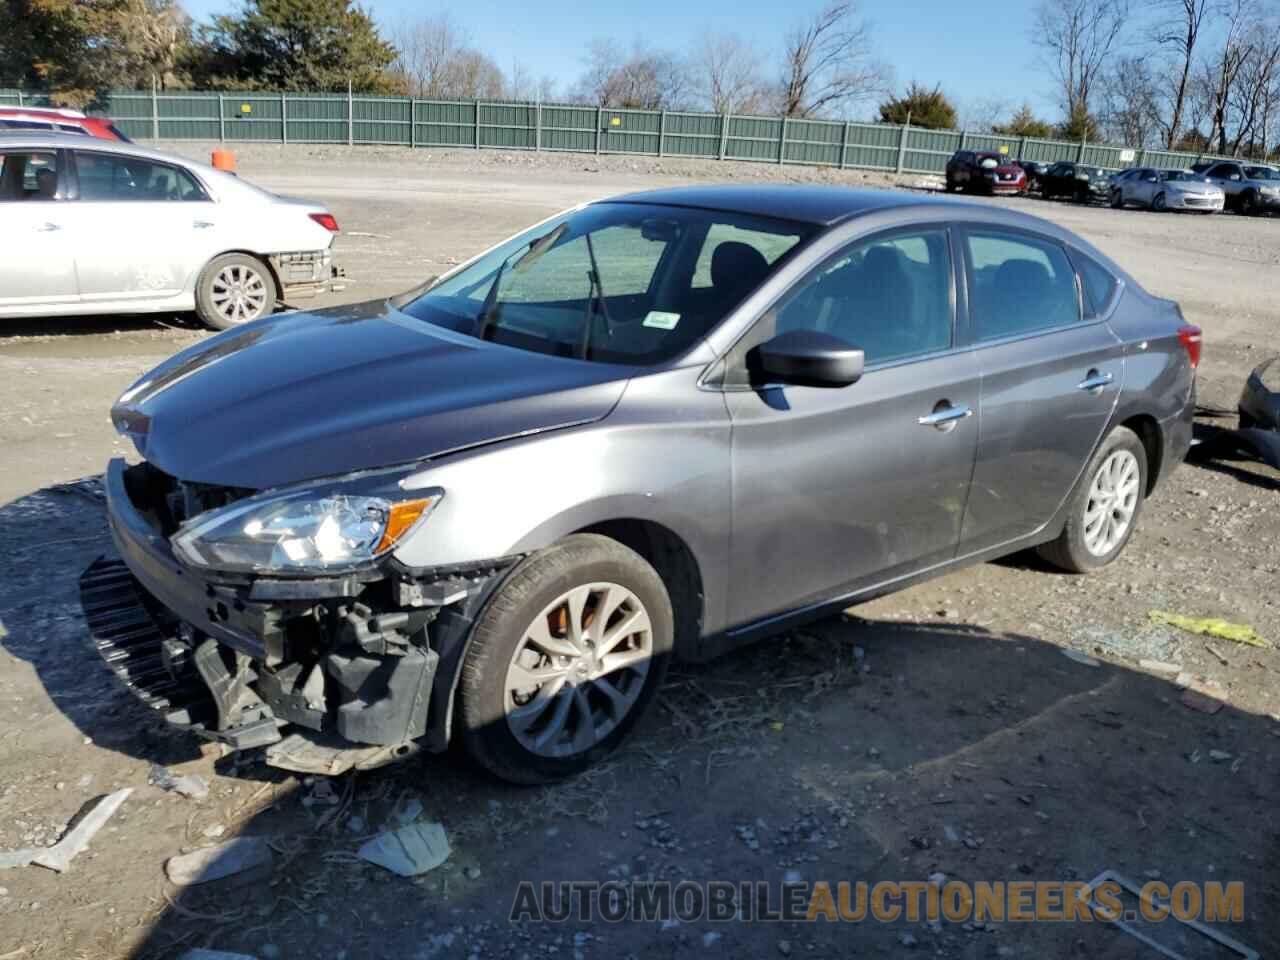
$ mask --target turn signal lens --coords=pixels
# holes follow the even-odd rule
[[[397,502],[391,507],[383,534],[373,553],[380,554],[391,548],[411,529],[438,498],[426,498]]]
[[[1197,369],[1201,358],[1202,339],[1202,330],[1197,326],[1188,324],[1178,330],[1178,338],[1187,353],[1192,369]]]

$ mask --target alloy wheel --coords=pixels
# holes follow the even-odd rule
[[[514,651],[505,679],[505,713],[509,731],[526,750],[543,757],[568,757],[583,753],[605,740],[634,707],[644,687],[653,653],[653,632],[648,611],[634,592],[616,583],[598,582],[573,587],[556,598],[528,625]]]
[[[268,298],[268,290],[265,279],[260,272],[244,264],[232,263],[223,267],[213,278],[210,299],[215,310],[229,324],[239,324],[255,320],[263,314]]]
[[[1107,556],[1123,541],[1129,530],[1138,504],[1141,471],[1136,457],[1128,449],[1117,449],[1108,456],[1094,476],[1085,506],[1083,536],[1084,545],[1092,555],[1098,557]]]

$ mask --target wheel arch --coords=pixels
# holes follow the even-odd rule
[[[1154,416],[1146,413],[1132,415],[1116,424],[1132,430],[1139,438],[1146,454],[1147,464],[1147,473],[1144,496],[1149,497],[1154,491],[1163,470],[1165,439],[1159,423]]]
[[[201,279],[212,263],[220,257],[234,254],[246,256],[256,260],[264,266],[273,283],[277,302],[281,299],[283,292],[280,279],[268,255],[246,248],[235,247],[221,250],[208,258],[196,273],[193,283],[193,295],[198,296],[198,287]]]

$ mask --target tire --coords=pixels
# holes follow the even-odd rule
[[[216,329],[226,330],[269,315],[273,312],[277,299],[275,281],[270,270],[262,261],[246,254],[232,253],[215,257],[205,268],[196,282],[196,313],[205,324]]]
[[[1113,209],[1122,209],[1124,205],[1122,193],[1119,189],[1113,189],[1111,192],[1111,200],[1110,204]]]
[[[1167,212],[1167,199],[1164,192],[1159,192],[1154,198],[1152,202],[1152,210],[1159,213]]]
[[[461,669],[456,719],[462,745],[476,763],[498,778],[520,784],[549,783],[578,774],[617,748],[646,710],[663,679],[672,650],[674,618],[666,588],[654,568],[633,551],[609,538],[577,533],[518,563],[479,616]],[[626,596],[610,611],[607,626],[616,629],[638,617],[649,626],[611,639],[619,646],[598,655],[590,638],[597,609],[616,600],[619,591]],[[594,657],[606,658],[631,656],[631,663],[613,669]],[[580,616],[582,645],[575,643],[569,628]],[[533,671],[546,678],[539,685]],[[532,685],[517,689],[522,679]],[[608,681],[608,694],[599,681]]]
[[[1251,190],[1247,190],[1241,195],[1239,203],[1239,212],[1245,216],[1253,216],[1258,214],[1260,210],[1256,193]]]
[[[1071,573],[1088,573],[1110,564],[1125,547],[1139,521],[1147,487],[1147,456],[1142,442],[1132,430],[1121,426],[1111,431],[1094,454],[1070,498],[1066,525],[1058,538],[1037,548],[1039,555],[1051,564]],[[1108,479],[1119,479],[1118,487],[1126,493],[1110,507],[1095,500],[1095,490],[1106,487]],[[1113,519],[1127,508],[1128,516],[1122,530],[1112,530],[1115,536],[1099,537],[1096,532],[1095,522],[1107,523],[1107,513]],[[1091,506],[1102,511],[1103,520],[1091,521],[1088,516]],[[1136,467],[1136,487],[1130,488],[1130,469]],[[1099,477],[1106,470],[1108,477]]]

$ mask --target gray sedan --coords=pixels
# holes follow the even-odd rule
[[[514,782],[540,782],[574,774],[619,745],[652,700],[671,659],[698,660],[928,577],[1032,547],[1062,569],[1082,574],[1111,563],[1129,541],[1146,500],[1189,448],[1201,332],[1086,241],[1041,219],[986,205],[839,188],[749,186],[658,190],[587,205],[550,218],[419,289],[388,301],[263,319],[190,347],[147,374],[118,399],[111,418],[143,458],[134,466],[113,460],[107,474],[110,525],[121,559],[101,558],[82,576],[82,601],[99,649],[120,678],[173,723],[236,748],[266,746],[268,763],[330,774],[460,742],[483,767]]]

